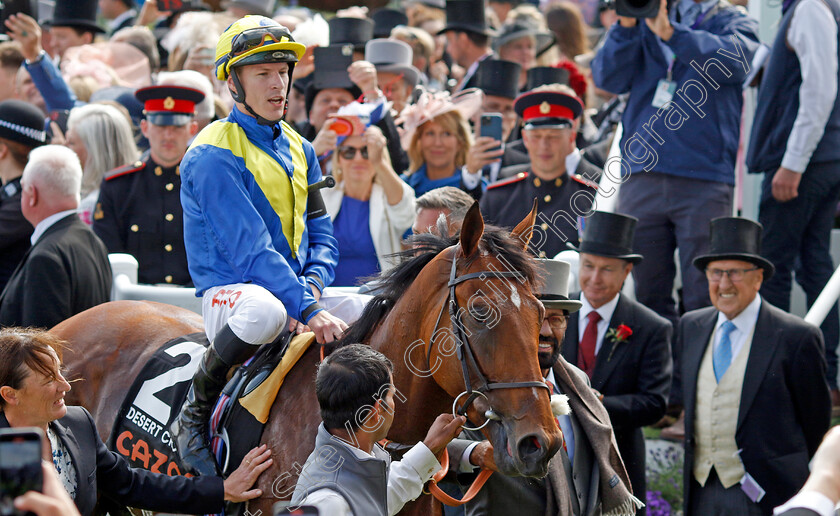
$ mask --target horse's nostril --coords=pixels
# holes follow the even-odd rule
[[[517,447],[520,460],[527,462],[540,461],[545,454],[545,447],[537,434],[532,434],[523,437],[520,440]]]

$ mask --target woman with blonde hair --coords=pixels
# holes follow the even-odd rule
[[[484,185],[480,170],[475,174],[470,174],[465,167],[468,152],[474,140],[467,121],[480,109],[483,96],[481,91],[473,88],[452,96],[445,92],[424,92],[415,104],[406,107],[399,120],[405,129],[401,140],[409,155],[409,170],[401,177],[414,189],[415,195],[419,196],[433,189],[445,186],[455,186],[479,199]]]
[[[338,243],[339,255],[332,286],[355,286],[362,280],[394,266],[389,255],[401,250],[401,237],[413,224],[415,216],[415,195],[411,188],[403,182],[392,168],[385,136],[377,126],[365,127],[358,121],[333,154],[332,173],[337,182],[334,188],[321,190],[324,203],[333,223],[333,233]]]
[[[98,197],[100,185],[106,172],[137,160],[139,152],[135,143],[129,119],[115,107],[108,105],[95,103],[73,108],[68,119],[65,145],[76,153],[83,167],[83,174],[81,192],[82,198],[79,208],[80,217],[88,224],[92,224],[92,214]]]

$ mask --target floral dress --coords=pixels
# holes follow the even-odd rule
[[[75,500],[78,486],[77,475],[76,470],[72,462],[72,459],[62,441],[58,437],[50,426],[47,431],[47,435],[51,446],[53,463],[60,478],[63,486],[73,500]]]

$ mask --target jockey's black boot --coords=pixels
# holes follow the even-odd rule
[[[170,429],[175,441],[178,453],[187,472],[199,475],[220,476],[220,471],[206,438],[211,411],[226,382],[226,376],[231,367],[249,358],[256,348],[238,338],[226,324],[219,332],[206,351],[199,368],[195,375],[186,400],[179,415],[172,424]]]

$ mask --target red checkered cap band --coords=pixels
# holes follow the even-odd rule
[[[548,105],[548,110],[546,110],[546,105],[544,104],[531,106],[523,110],[523,120],[526,121],[537,118],[562,118],[570,120],[574,120],[575,116],[573,111],[566,107],[558,105]]]
[[[150,99],[145,102],[144,106],[145,112],[158,112],[181,113],[193,114],[195,110],[195,103],[188,100],[173,99],[171,96],[164,99]]]

